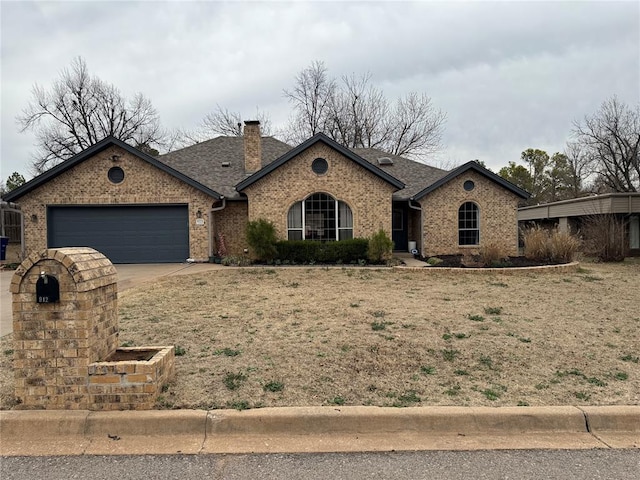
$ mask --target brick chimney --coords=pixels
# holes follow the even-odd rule
[[[244,121],[244,145],[245,167],[245,173],[253,173],[257,171],[262,167],[261,162],[261,145],[260,122],[256,120],[257,121]]]

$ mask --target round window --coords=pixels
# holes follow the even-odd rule
[[[328,162],[323,158],[316,158],[312,163],[312,171],[315,173],[319,175],[326,173],[328,169]]]
[[[464,182],[463,186],[464,190],[468,191],[472,191],[474,189],[475,185],[473,181],[469,180],[468,180]]]
[[[115,184],[117,184],[121,183],[124,179],[125,174],[124,173],[123,169],[119,167],[113,167],[109,169],[108,173],[108,177],[111,182]]]

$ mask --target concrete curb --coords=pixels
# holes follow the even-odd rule
[[[137,454],[173,454],[275,452],[340,452],[352,451],[509,449],[532,448],[640,448],[640,406],[582,407],[424,407],[402,408],[356,407],[311,407],[267,408],[244,411],[226,410],[206,411],[202,410],[94,412],[82,411],[0,411],[0,454],[8,456],[23,455]]]

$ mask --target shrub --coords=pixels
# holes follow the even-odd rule
[[[480,255],[481,259],[485,266],[496,266],[501,264],[508,258],[505,247],[501,244],[497,242],[491,242],[482,246],[480,250]]]
[[[566,263],[573,260],[580,246],[580,240],[568,232],[562,232],[557,229],[549,230],[536,226],[525,231],[524,236],[524,251],[525,257],[539,262],[555,264],[558,263]]]
[[[275,257],[276,261],[283,263],[299,264],[318,263],[357,263],[361,260],[367,258],[368,239],[350,239],[346,240],[325,242],[311,241],[283,241],[277,242],[275,246],[277,252]]]
[[[427,263],[432,266],[437,265],[443,262],[443,260],[439,258],[435,257],[431,257],[427,259]]]
[[[383,263],[391,259],[394,245],[393,241],[388,236],[386,232],[381,228],[379,231],[370,237],[368,248],[368,258],[373,263]]]
[[[618,261],[622,261],[628,253],[628,244],[625,237],[625,229],[626,227],[624,219],[611,214],[588,216],[583,223],[582,230],[584,242],[584,254],[595,257],[604,262]]]
[[[274,258],[277,252],[276,248],[277,238],[274,224],[264,219],[259,219],[254,221],[248,222],[246,229],[246,233],[247,241],[253,251],[254,256],[259,260],[269,261]]]
[[[574,236],[567,232],[562,232],[558,230],[554,230],[550,237],[550,254],[551,258],[554,263],[568,263],[574,260],[576,254],[580,246],[580,240]]]
[[[547,262],[550,258],[549,231],[537,225],[524,231],[523,237],[524,245],[524,255],[526,258],[541,262]]]

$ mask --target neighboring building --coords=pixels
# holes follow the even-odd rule
[[[383,228],[392,238],[398,251],[415,247],[425,255],[478,251],[484,244],[501,243],[509,254],[517,254],[517,203],[529,194],[472,161],[448,172],[376,149],[347,149],[320,133],[294,148],[271,137],[261,137],[259,122],[245,122],[244,137],[220,137],[157,157],[150,156],[114,138],[107,138],[7,194],[5,200],[19,203],[24,216],[26,254],[47,247],[90,246],[104,253],[115,263],[183,262],[187,257],[202,262],[217,252],[222,238],[228,254],[242,254],[248,247],[244,234],[247,221],[263,218],[274,223],[280,238],[325,241],[369,236]]]
[[[612,214],[624,219],[627,226],[626,231],[628,246],[632,255],[640,255],[640,193],[610,193],[555,202],[519,208],[518,219],[522,225],[533,224],[556,226],[561,230],[575,232],[579,231],[585,219],[598,215]]]

